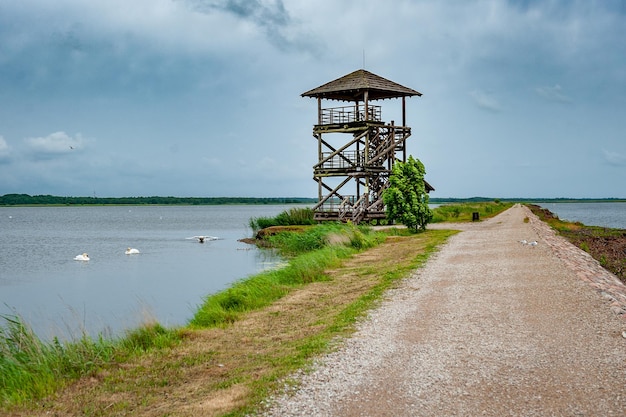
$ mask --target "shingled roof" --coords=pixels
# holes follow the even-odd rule
[[[302,97],[310,97],[346,101],[356,101],[363,100],[364,92],[368,91],[368,100],[372,100],[416,96],[422,96],[420,92],[396,83],[372,73],[364,69],[360,69],[316,88],[301,94]]]

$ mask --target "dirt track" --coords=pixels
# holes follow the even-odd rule
[[[626,287],[583,252],[556,235],[525,207],[518,205],[488,221],[456,226],[464,231],[454,237],[412,277],[388,294],[386,301],[359,325],[359,331],[337,351],[323,358],[313,372],[303,376],[300,388],[278,399],[267,415],[349,416],[626,416],[626,319]],[[538,242],[536,247],[519,243],[523,239]]]

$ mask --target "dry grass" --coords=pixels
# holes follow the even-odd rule
[[[242,415],[256,408],[263,398],[279,386],[279,381],[294,370],[307,364],[313,356],[329,349],[333,340],[350,333],[355,318],[380,297],[380,292],[398,278],[405,276],[423,261],[434,246],[444,241],[452,231],[429,231],[418,235],[389,237],[385,243],[346,260],[340,268],[328,272],[331,280],[302,286],[268,307],[248,314],[241,320],[227,327],[202,330],[183,329],[183,341],[174,348],[151,353],[79,381],[55,396],[23,410],[12,412],[12,416],[75,415],[102,416],[197,416]],[[354,309],[356,314],[345,313]]]

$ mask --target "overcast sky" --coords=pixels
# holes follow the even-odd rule
[[[626,197],[626,0],[512,1],[351,0],[0,0],[0,192],[78,196],[183,196],[316,197],[318,188],[312,177],[318,149],[311,130],[316,120],[317,102],[299,94],[361,68],[423,93],[407,100],[407,122],[413,133],[407,142],[408,152],[425,163],[427,180],[437,189],[430,197]],[[379,101],[385,121],[401,120],[396,100]]]

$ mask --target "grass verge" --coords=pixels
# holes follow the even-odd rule
[[[496,200],[492,202],[464,203],[457,203],[441,205],[433,209],[433,216],[432,223],[447,222],[465,222],[472,221],[472,213],[479,213],[480,219],[492,217],[511,207],[515,203],[509,202],[503,202]]]
[[[192,326],[177,331],[178,342],[159,349],[149,349],[142,354],[124,356],[90,373],[54,396],[7,411],[8,415],[79,415],[102,416],[132,415],[141,416],[178,416],[215,415],[242,416],[257,409],[267,395],[280,387],[284,378],[310,361],[313,356],[331,349],[336,340],[352,332],[354,323],[379,300],[382,293],[423,263],[434,250],[454,232],[434,230],[415,235],[398,229],[389,230],[384,243],[359,253],[354,247],[380,239],[380,234],[368,235],[360,229],[347,234],[348,245],[335,243],[347,238],[326,237],[330,244],[315,252],[322,252],[323,261],[296,256],[289,263],[304,262],[298,273],[296,268],[285,276],[266,274],[255,285],[242,281],[240,290],[223,299],[209,298],[203,307],[218,305],[231,316],[214,319],[199,318]],[[278,295],[270,295],[266,301],[256,304],[257,290],[266,291],[265,286],[276,286]],[[335,254],[326,253],[327,248],[334,248]],[[324,265],[312,269],[317,262]]]

